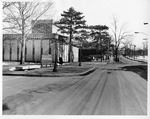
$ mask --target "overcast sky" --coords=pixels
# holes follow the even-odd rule
[[[74,7],[76,11],[82,12],[85,17],[85,21],[86,20],[88,25],[106,25],[110,28],[110,32],[111,34],[111,30],[112,24],[111,26],[113,15],[114,15],[118,17],[120,24],[127,23],[128,27],[128,31],[131,31],[131,33],[134,33],[135,31],[147,33],[148,34],[150,30],[150,4],[150,0],[53,0],[54,2],[54,8],[55,14],[53,18],[54,20],[58,20],[61,18],[60,14],[64,12],[62,11],[67,11],[70,7]],[[143,38],[145,38],[149,37],[143,34],[136,34],[134,39],[133,40],[133,44],[136,44],[138,48],[139,47],[142,46]],[[31,0],[29,1],[33,1],[37,2],[38,1],[45,2],[52,1],[50,0]],[[144,21],[145,22],[149,23],[148,25],[143,25]]]
[[[78,11],[82,12],[85,17],[85,20],[87,20],[87,24],[90,25],[107,25],[110,29],[110,33],[111,31],[111,26],[112,28],[111,22],[112,24],[112,19],[113,15],[117,16],[119,19],[120,24],[127,23],[128,27],[128,31],[130,31],[133,33],[136,31],[141,32],[148,33],[149,26],[150,28],[150,0],[53,0],[55,1],[55,5],[56,13],[54,19],[56,20],[60,18],[60,14],[69,9],[69,7],[74,7],[76,11]],[[145,38],[149,37],[143,34],[136,34],[134,39],[133,40],[133,44],[136,44],[138,48],[139,47],[142,46],[143,38]],[[149,23],[148,25],[143,25],[144,21],[145,22]]]

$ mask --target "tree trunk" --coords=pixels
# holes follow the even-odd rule
[[[118,48],[116,48],[116,54],[115,52],[116,56],[115,59],[117,63],[118,61]]]
[[[69,44],[68,57],[68,62],[73,62],[72,59],[72,31],[70,31],[70,35]]]
[[[21,57],[20,64],[24,64],[25,62],[25,40],[24,36],[22,36],[22,40],[21,49]]]
[[[58,63],[57,59],[58,55],[57,57],[58,49],[56,39],[55,40],[55,60],[53,72],[57,72],[57,61]]]
[[[69,49],[68,53],[69,51],[68,62],[73,62],[73,58],[72,51],[72,47],[73,46],[69,45]]]
[[[25,21],[24,17],[23,10],[21,10],[21,14],[22,24],[21,23],[22,29],[21,30],[22,34],[22,38],[21,51],[21,59],[20,64],[24,64],[25,62]]]

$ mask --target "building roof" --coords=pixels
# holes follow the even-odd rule
[[[30,34],[26,37],[29,39],[38,39],[36,40],[41,39],[49,39],[53,37],[51,33],[34,33]],[[14,40],[18,38],[21,38],[21,34],[3,34],[3,39],[13,40],[14,38]]]
[[[12,40],[21,39],[21,34],[3,34],[3,40]]]

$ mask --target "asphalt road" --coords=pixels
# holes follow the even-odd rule
[[[112,64],[107,64],[109,65],[104,65],[100,67],[94,72],[84,77],[76,77],[68,78],[66,81],[65,78],[61,81],[59,78],[57,82],[51,82],[45,81],[41,86],[39,85],[31,89],[31,88],[22,89],[22,92],[13,96],[7,96],[3,102],[9,109],[4,111],[3,114],[16,114],[39,115],[147,115],[147,81],[142,78],[138,75],[132,72],[121,70],[119,67],[122,65]],[[13,80],[9,80],[9,76],[8,79],[4,81],[5,85],[9,86],[8,82],[10,82]],[[28,84],[25,85],[22,81],[23,86],[29,85],[34,80],[28,80]],[[42,82],[41,79],[39,79],[39,82]]]
[[[133,63],[133,65],[142,64],[146,64],[146,62],[144,63],[132,60],[126,58],[122,56],[120,56],[119,59],[121,61],[128,64],[132,65]]]

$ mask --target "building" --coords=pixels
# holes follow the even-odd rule
[[[42,55],[49,55],[49,53],[52,57],[53,62],[55,59],[54,54],[55,56],[55,47],[54,43],[53,34],[56,33],[57,29],[53,24],[53,21],[51,20],[39,20],[37,21],[32,21],[31,25],[32,27],[32,33],[28,35],[25,46],[25,61],[28,62],[41,62]],[[3,61],[20,61],[21,51],[21,42],[20,44],[21,38],[21,34],[3,34]],[[68,60],[68,48],[69,46],[65,39],[69,39],[68,38],[63,36],[64,35],[59,35],[58,44],[57,42],[58,48],[58,57],[62,57],[64,62],[67,62]],[[73,57],[74,55],[73,61],[76,62],[78,61],[78,55],[79,51],[78,47],[73,46]]]

